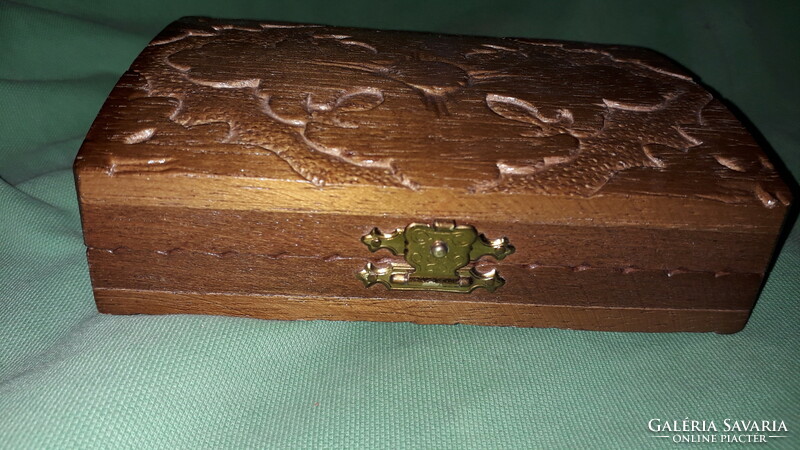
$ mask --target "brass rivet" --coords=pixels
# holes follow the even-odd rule
[[[436,241],[431,248],[431,254],[435,257],[439,258],[443,257],[447,254],[448,250],[447,246],[444,242],[440,241]]]

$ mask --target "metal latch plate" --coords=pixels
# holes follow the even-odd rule
[[[467,265],[486,255],[492,256],[500,260],[513,253],[514,248],[505,237],[489,241],[472,226],[437,221],[432,225],[413,223],[402,229],[398,229],[389,234],[382,233],[377,227],[361,238],[362,242],[373,252],[383,248],[387,249],[396,255],[404,255],[406,263],[391,263],[387,268],[377,268],[370,262],[357,275],[367,288],[379,282],[389,289],[442,291],[468,293],[481,286],[491,292],[505,283],[495,269],[482,274],[473,267],[467,269]]]

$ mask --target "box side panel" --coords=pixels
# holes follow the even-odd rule
[[[692,309],[750,309],[761,283],[760,274],[728,274],[719,276],[712,273],[696,272],[671,273],[657,270],[635,270],[627,273],[619,270],[598,268],[577,269],[560,266],[530,266],[505,263],[492,263],[507,283],[492,293],[478,288],[470,294],[422,291],[389,290],[378,284],[367,289],[355,276],[369,258],[331,258],[280,256],[258,256],[246,254],[209,254],[181,251],[159,253],[123,250],[111,251],[89,249],[94,287],[100,288],[243,294],[420,300],[478,301],[486,303],[501,303],[571,305],[598,307],[675,308]]]
[[[185,182],[185,176],[162,173],[111,173],[86,169],[79,175],[83,218],[91,272],[100,311],[122,313],[157,313],[184,308],[184,312],[298,319],[319,318],[412,321],[423,323],[475,323],[523,326],[554,326],[591,329],[626,329],[632,331],[709,331],[732,332],[744,325],[759,290],[775,237],[766,227],[740,226],[719,221],[705,230],[697,219],[695,229],[682,230],[676,222],[665,228],[648,222],[632,225],[637,217],[620,215],[618,223],[595,223],[587,220],[547,223],[544,215],[503,222],[459,216],[458,222],[473,225],[490,238],[507,236],[518,250],[504,261],[482,260],[477,265],[483,271],[496,267],[507,284],[492,294],[482,289],[466,294],[387,290],[382,286],[364,287],[355,275],[368,261],[382,267],[403,258],[369,251],[359,239],[376,225],[386,231],[412,223],[449,218],[436,215],[396,217],[385,214],[367,215],[313,214],[301,211],[269,211],[264,203],[251,210],[212,207],[249,190],[245,187],[220,193],[220,201],[201,209],[192,200],[212,192],[216,178],[193,178],[194,182],[155,196],[146,186],[167,186],[171,181]],[[308,314],[307,304],[315,304],[326,298],[334,303],[324,314]],[[591,218],[596,210],[583,200],[583,206],[564,205]],[[590,318],[607,317],[609,324],[589,324]],[[713,321],[686,320],[694,312]],[[110,186],[117,188],[113,195],[105,195]],[[604,317],[598,310],[616,311]],[[570,309],[577,312],[570,326]],[[484,305],[484,313],[477,313],[477,305]],[[416,312],[408,305],[425,306]],[[154,205],[144,204],[149,195]]]
[[[408,217],[337,215],[239,210],[227,210],[88,204],[83,206],[87,245],[96,249],[115,250],[133,249],[164,253],[182,251],[216,254],[290,255],[329,258],[366,258],[391,256],[387,251],[371,255],[360,239],[375,227],[386,233],[413,223],[426,223],[447,218],[430,215]],[[507,237],[517,250],[504,261],[520,265],[553,266],[568,268],[601,268],[620,271],[655,270],[666,272],[692,271],[716,274],[735,273],[761,273],[767,265],[774,239],[771,234],[743,231],[660,229],[631,226],[590,226],[473,220],[468,222],[489,238]]]
[[[94,290],[100,312],[115,314],[210,314],[282,320],[333,320],[394,322],[403,321],[425,324],[462,324],[527,327],[544,327],[604,331],[650,332],[701,332],[734,333],[742,329],[749,318],[749,311],[633,308],[605,308],[499,303],[491,305],[473,301],[421,300],[412,302],[399,300],[340,298],[320,296],[311,297],[205,294],[101,288]]]
[[[359,239],[372,225],[364,225],[359,217],[337,217],[331,222],[301,214],[256,215],[174,210],[114,210],[95,205],[84,208],[87,220],[87,243],[104,245],[88,251],[98,307],[104,312],[129,314],[174,312],[237,315],[263,318],[404,321],[423,323],[462,323],[639,331],[706,331],[733,332],[744,326],[763,279],[752,261],[768,258],[761,245],[750,247],[746,243],[770,240],[766,235],[742,233],[701,232],[659,238],[659,229],[597,228],[512,224],[509,233],[519,251],[502,262],[487,260],[477,264],[483,270],[496,267],[507,283],[493,294],[480,289],[468,294],[391,291],[379,285],[366,289],[354,275],[369,261],[381,266],[402,258],[370,253]],[[476,223],[492,237],[499,236],[504,224]],[[102,217],[112,217],[126,225],[96,228]],[[383,218],[377,225],[392,226],[399,219]],[[149,219],[128,221],[143,212]],[[735,240],[742,245],[726,245]]]

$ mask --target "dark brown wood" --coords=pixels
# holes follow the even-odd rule
[[[448,36],[302,25],[187,18],[168,26],[140,55],[109,96],[74,164],[91,273],[99,310],[111,313],[206,313],[281,319],[365,320],[554,327],[618,331],[736,331],[743,327],[756,299],[791,197],[769,160],[732,114],[672,61],[645,49],[546,41]],[[359,238],[376,226],[385,231],[442,218],[474,226],[491,238],[507,236],[518,251],[502,262],[481,260],[480,269],[497,268],[508,283],[493,293],[479,289],[470,294],[388,290],[382,286],[364,287],[354,276],[369,260],[380,266],[403,258],[370,253]]]
[[[493,293],[480,289],[468,295],[439,292],[405,291],[388,291],[380,285],[366,290],[353,273],[364,266],[362,258],[331,258],[257,255],[249,254],[211,254],[179,250],[163,253],[124,250],[112,251],[90,249],[89,256],[94,262],[91,270],[95,287],[145,289],[160,286],[165,290],[185,292],[210,292],[254,294],[276,292],[299,296],[326,295],[340,297],[385,297],[414,300],[431,299],[451,299],[455,301],[479,300],[486,303],[507,302],[564,305],[707,309],[748,309],[761,284],[761,276],[757,274],[732,274],[718,275],[706,272],[647,270],[625,271],[605,268],[549,266],[529,266],[494,263],[508,283]]]
[[[148,291],[97,288],[95,294],[99,310],[104,313],[117,314],[210,314],[282,320],[354,320],[388,322],[405,321],[422,324],[460,324],[532,327],[553,327],[584,330],[617,331],[668,332],[672,331],[734,333],[745,327],[750,311],[728,310],[703,310],[567,306],[507,303],[499,303],[488,306],[484,302],[435,300],[408,301],[395,299],[361,298],[341,298],[322,296],[305,297],[225,294]]]
[[[359,238],[374,226],[390,231],[411,222],[430,222],[430,217],[395,218],[354,215],[334,215],[283,213],[265,211],[225,210],[136,206],[136,214],[130,214],[131,206],[86,204],[83,211],[86,223],[86,242],[89,247],[108,250],[141,249],[161,253],[184,249],[210,254],[243,253],[270,255],[316,256],[326,258],[348,257],[361,258],[373,256],[366,252]],[[724,230],[719,231],[648,228],[633,226],[590,227],[575,225],[532,224],[509,222],[472,220],[472,224],[489,236],[507,236],[517,249],[511,261],[529,265],[600,268],[631,271],[640,269],[701,271],[711,273],[760,273],[770,260],[774,234]],[[379,252],[376,257],[391,256]],[[153,229],[161,230],[154,235]]]

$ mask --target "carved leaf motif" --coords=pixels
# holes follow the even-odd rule
[[[486,94],[486,100],[487,106],[494,112],[499,115],[508,119],[541,126],[548,124],[569,124],[573,122],[573,118],[571,112],[566,109],[558,109],[555,115],[550,117],[546,116],[535,106],[529,102],[513,97],[494,94]]]
[[[533,112],[536,108],[529,103],[513,97],[502,96],[494,94],[487,94],[486,99],[487,106],[494,112],[502,117],[513,120],[525,123],[530,123],[538,126],[542,123]]]
[[[367,88],[367,89],[345,94],[337,99],[335,107],[337,110],[344,111],[365,111],[373,109],[377,107],[383,103],[384,99],[382,92],[377,89],[371,88]]]
[[[242,146],[242,151],[272,151],[299,175],[317,185],[353,183],[417,187],[434,186],[460,187],[472,192],[490,190],[592,195],[630,169],[647,169],[665,177],[677,171],[679,158],[702,151],[727,182],[754,193],[754,175],[772,173],[772,168],[758,159],[760,154],[716,136],[718,127],[729,127],[730,119],[722,116],[718,125],[710,126],[712,110],[703,111],[711,97],[686,75],[664,67],[644,53],[611,48],[508,39],[437,37],[407,33],[250,23],[199,21],[184,24],[184,31],[171,29],[153,42],[129,76],[139,77],[126,109],[115,112],[143,118],[135,135],[109,130],[111,137],[138,146],[139,142],[183,144],[208,141]],[[443,161],[454,176],[438,176],[431,160]]]

